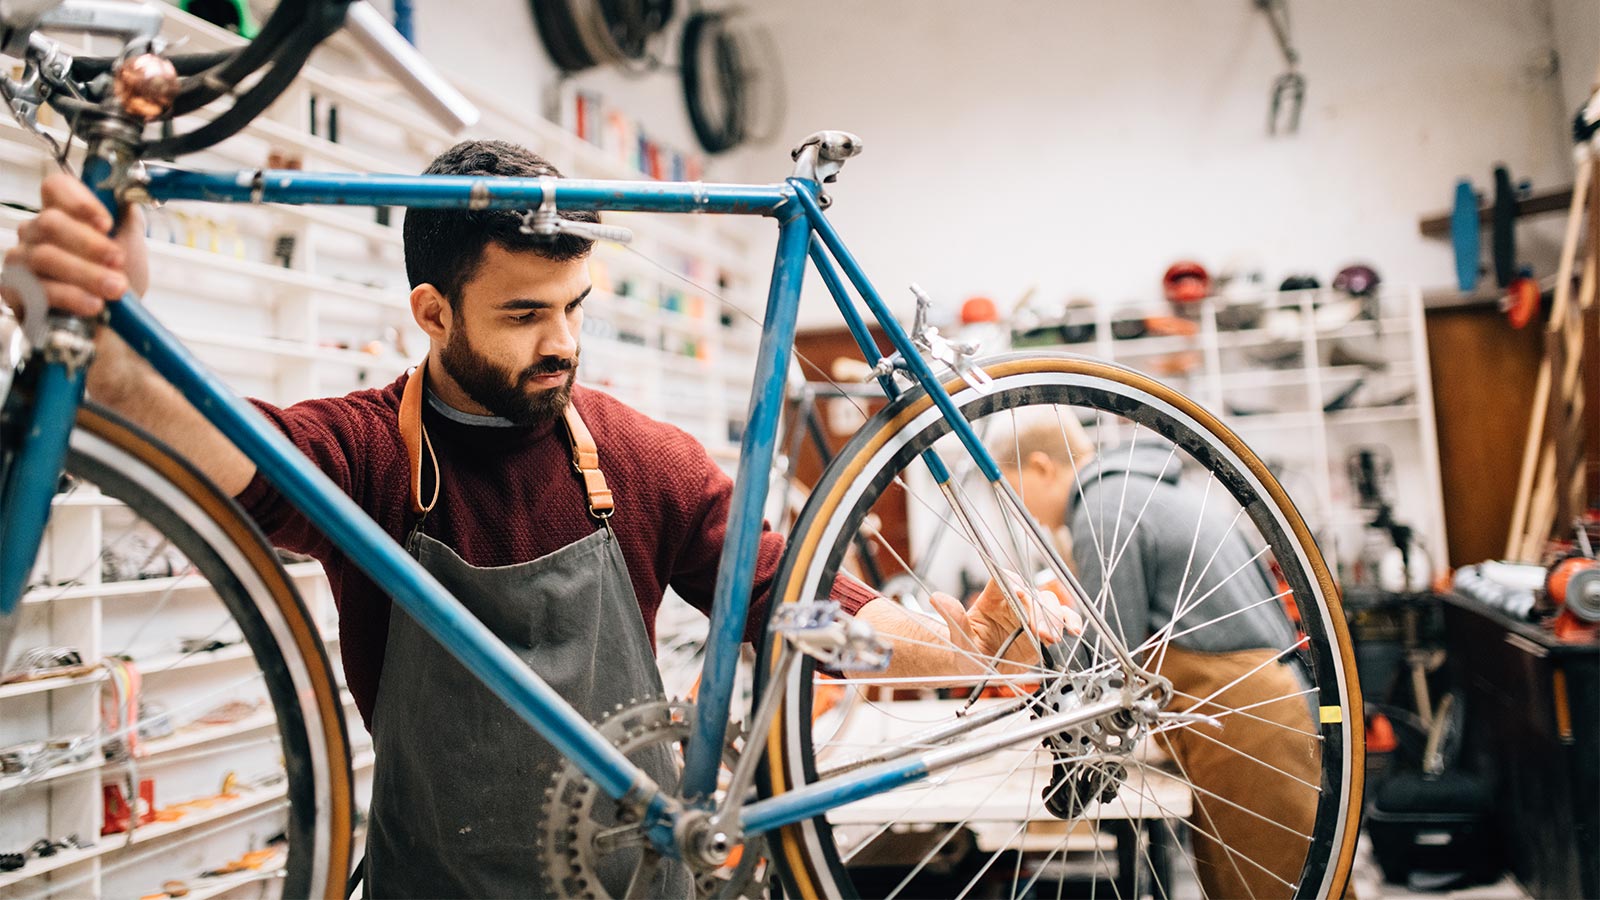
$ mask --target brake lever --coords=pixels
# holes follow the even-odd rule
[[[937,327],[929,324],[928,315],[932,305],[931,298],[915,283],[910,288],[916,299],[916,312],[910,336],[914,345],[931,359],[946,366],[965,380],[968,385],[981,393],[987,393],[993,389],[993,378],[974,361],[981,351],[981,344],[976,341],[953,341],[943,336]]]

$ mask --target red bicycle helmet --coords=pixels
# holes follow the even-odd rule
[[[1166,299],[1174,303],[1192,303],[1203,299],[1210,294],[1211,279],[1205,268],[1197,262],[1189,261],[1181,261],[1169,266],[1163,277],[1163,288]]]

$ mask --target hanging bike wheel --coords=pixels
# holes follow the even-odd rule
[[[1302,518],[1262,462],[1214,416],[1160,382],[1118,366],[1066,356],[1021,353],[988,362],[994,389],[982,394],[956,379],[947,384],[963,414],[997,447],[1019,431],[1035,439],[1059,429],[1071,471],[1071,550],[1062,553],[1139,664],[1172,681],[1172,697],[1155,726],[1118,737],[1082,729],[1000,751],[768,835],[790,891],[796,897],[1045,896],[1061,892],[1078,872],[1096,873],[1098,896],[1342,896],[1357,838],[1363,771],[1363,722],[1354,662],[1336,588]],[[890,679],[819,671],[809,660],[791,669],[766,748],[763,790],[772,797],[892,758],[1028,724],[1041,706],[1105,696],[1119,685],[1113,655],[1091,628],[1067,644],[1070,662],[1061,668],[1002,666],[981,658],[983,674],[974,676],[969,655],[948,678]],[[964,452],[929,397],[917,390],[889,406],[862,429],[827,471],[795,527],[773,592],[778,604],[822,597],[868,515],[893,515],[882,504],[904,503],[914,524],[909,548],[887,549],[901,572],[918,572],[920,590],[956,593],[963,564],[982,575],[973,529],[1001,549],[1000,567],[1032,575],[1044,568],[1044,551],[1016,539],[1026,525],[1007,517],[991,485],[976,476],[952,485],[976,513],[974,528],[963,530],[919,457],[931,448],[955,471]],[[1282,638],[1269,646],[1236,647],[1246,621]],[[1130,478],[1122,456],[1148,460],[1155,480]],[[1153,576],[1132,598],[1123,563]],[[767,678],[775,658],[769,646],[758,671]],[[1135,622],[1131,610],[1147,608],[1149,621]]]
[[[290,576],[253,522],[201,474],[141,430],[107,413],[85,406],[70,439],[68,463],[30,584],[16,615],[9,684],[0,686],[0,746],[39,748],[12,759],[0,781],[0,819],[9,849],[25,834],[55,840],[74,832],[78,839],[47,854],[25,854],[22,867],[0,874],[0,886],[26,895],[146,895],[175,880],[194,892],[218,885],[241,889],[257,881],[272,896],[342,898],[351,863],[353,812],[349,747],[340,690],[325,653],[323,636]],[[71,643],[80,664],[62,672],[62,645]],[[154,809],[138,803],[141,782],[154,785]],[[101,801],[101,783],[120,792]],[[297,573],[311,575],[315,563],[299,563]],[[203,867],[228,872],[203,878]]]

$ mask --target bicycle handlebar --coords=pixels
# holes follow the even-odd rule
[[[348,27],[360,46],[401,84],[428,114],[453,133],[470,126],[479,119],[476,108],[445,81],[366,0],[282,0],[252,43],[230,51],[163,55],[181,81],[165,116],[175,119],[232,92],[250,76],[265,69],[265,73],[211,121],[191,131],[141,143],[135,150],[140,157],[170,158],[207,148],[240,131],[287,88],[318,43],[341,27]],[[0,52],[28,59],[30,80],[40,76],[54,87],[31,94],[33,105],[43,102],[79,113],[88,112],[127,117],[108,94],[108,77],[123,57],[140,52],[161,52],[156,38],[162,20],[159,6],[103,0],[0,0]],[[86,57],[67,60],[41,32],[52,27],[117,35],[127,42],[127,51],[116,57]],[[24,84],[6,79],[8,100]],[[80,116],[70,116],[75,122],[93,121]]]

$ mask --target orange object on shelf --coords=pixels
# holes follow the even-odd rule
[[[1369,719],[1366,734],[1366,749],[1373,753],[1385,753],[1394,751],[1398,746],[1398,741],[1389,718],[1381,713],[1374,713]]]
[[[1149,336],[1193,336],[1199,333],[1199,325],[1194,321],[1176,316],[1153,315],[1144,317],[1145,334]]]
[[[984,296],[973,296],[964,301],[961,308],[960,316],[962,324],[973,324],[981,322],[995,322],[1000,320],[998,308],[993,300]]]

